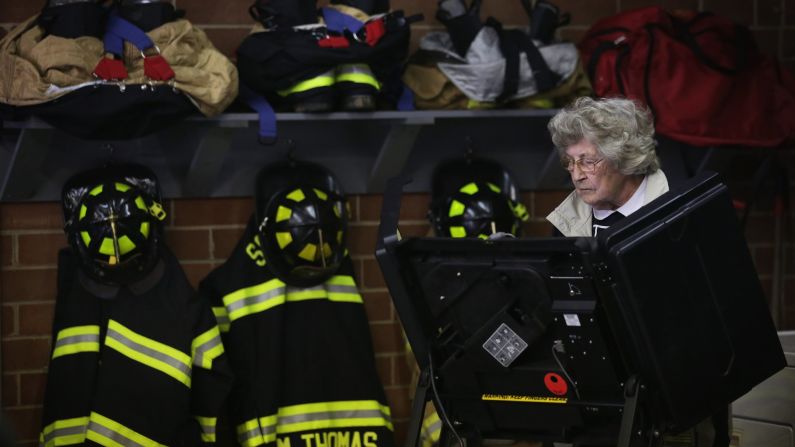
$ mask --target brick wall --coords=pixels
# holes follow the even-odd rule
[[[65,245],[59,204],[54,203],[0,204],[0,304],[2,348],[2,408],[25,447],[35,445],[39,427],[54,305],[57,249]],[[405,364],[399,324],[373,254],[381,200],[377,194],[351,197],[354,218],[350,231],[350,246],[370,322],[379,374],[385,386],[401,443],[408,419],[410,374]],[[237,241],[252,210],[252,200],[245,198],[196,200],[173,200],[168,203],[167,241],[178,257],[194,285],[208,272],[223,261]],[[669,8],[703,9],[721,13],[750,26],[765,51],[778,57],[785,65],[795,69],[795,0],[670,0],[657,3]],[[218,47],[231,56],[236,45],[247,33],[251,23],[246,11],[250,0],[176,0],[176,5],[187,10],[189,19],[204,28]],[[747,232],[749,246],[769,297],[773,289],[774,255],[776,248],[773,206],[768,193],[752,214]],[[565,38],[577,40],[595,19],[623,10],[654,3],[641,0],[557,0],[557,4],[573,15],[571,24],[559,32]],[[542,219],[566,194],[562,191],[549,192],[525,192],[522,197],[532,216],[525,233],[529,235],[548,235],[552,229]],[[429,200],[426,193],[407,196],[400,227],[406,236],[427,234],[428,226],[424,216]],[[759,164],[763,155],[750,152],[739,157],[725,170],[731,187],[740,199],[747,193],[754,166]],[[36,12],[41,2],[0,0],[0,33]],[[415,26],[414,43],[425,33],[440,26],[433,19],[435,0],[393,0],[393,7],[403,9],[410,13],[423,12],[427,20]],[[524,25],[524,14],[517,0],[485,0],[483,16],[492,15],[509,25]],[[787,296],[782,328],[795,328],[795,263],[789,262],[783,272]],[[795,154],[783,150],[781,161],[795,173]],[[792,259],[793,247],[791,243],[783,247]]]

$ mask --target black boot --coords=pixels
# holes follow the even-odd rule
[[[87,36],[102,38],[105,10],[96,0],[49,0],[39,17],[38,22],[44,29],[47,34],[65,38],[75,38]]]
[[[436,17],[447,29],[457,53],[463,57],[466,55],[470,45],[480,31],[483,25],[480,19],[480,0],[473,0],[468,9],[464,0],[439,0]]]

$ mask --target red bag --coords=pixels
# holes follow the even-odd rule
[[[579,45],[597,96],[623,96],[644,102],[652,109],[658,134],[696,146],[733,145],[775,147],[795,137],[795,79],[791,73],[779,67],[777,61],[760,53],[748,29],[727,19],[707,13],[690,12],[673,15],[658,7],[649,7],[622,13],[602,20],[593,25]]]

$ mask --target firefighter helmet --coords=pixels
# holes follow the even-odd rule
[[[273,166],[264,170],[258,177],[257,202],[257,215],[258,229],[267,267],[278,278],[291,286],[308,287],[322,283],[337,272],[346,254],[345,244],[346,240],[348,216],[347,204],[336,181],[331,173],[316,165],[303,163],[299,165],[294,163]]]
[[[432,191],[432,203],[428,214],[437,236],[460,238],[465,237],[487,238],[494,233],[509,233],[519,237],[521,230],[521,222],[527,219],[526,209],[517,199],[517,188],[509,173],[498,164],[492,161],[467,159],[453,161],[442,164],[434,172]]]
[[[75,176],[66,183],[63,194],[65,229],[69,243],[77,255],[82,269],[88,276],[102,283],[118,285],[130,284],[142,278],[154,268],[159,257],[160,223],[165,216],[160,201],[156,178],[148,169],[133,164],[90,171]]]

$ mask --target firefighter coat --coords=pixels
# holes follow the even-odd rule
[[[352,262],[347,256],[339,272],[318,287],[296,288],[287,285],[269,272],[253,219],[229,259],[210,274],[199,286],[200,294],[211,302],[221,328],[236,380],[231,399],[231,416],[240,445],[247,447],[276,444],[281,447],[378,447],[394,445],[390,412],[381,384],[376,373],[367,317],[352,274]]]
[[[59,255],[58,291],[53,328],[53,346],[46,387],[40,443],[46,447],[62,445],[91,445],[190,446],[215,442],[215,422],[231,387],[232,378],[216,322],[207,303],[199,300],[173,255],[164,250],[163,258],[151,274],[137,283],[121,288],[98,284],[79,272],[76,258],[69,249],[63,249]]]

